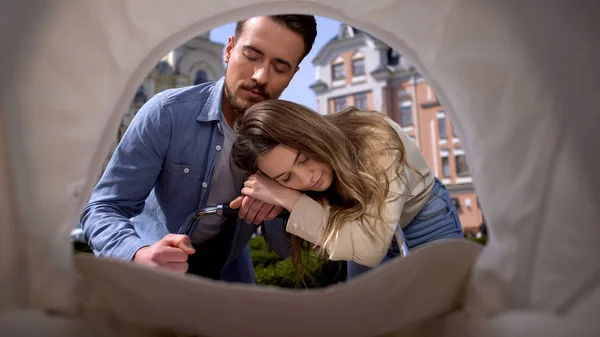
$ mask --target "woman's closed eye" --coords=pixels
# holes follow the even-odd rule
[[[298,163],[305,163],[307,162],[309,158],[307,156],[301,155],[301,157],[299,159]]]
[[[302,154],[299,154],[296,162],[294,165],[302,164],[306,164],[307,163],[309,159],[306,155]],[[290,172],[286,174],[277,179],[278,180],[282,183],[287,183],[291,180],[292,176],[292,172]]]

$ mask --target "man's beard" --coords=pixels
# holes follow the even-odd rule
[[[241,103],[236,96],[231,90],[226,81],[224,86],[226,93],[227,98],[230,104],[235,111],[239,115],[243,115],[249,107],[259,102],[249,103],[251,102],[245,103]],[[265,91],[264,89],[254,83],[254,86],[246,86],[242,84],[239,88],[244,88],[250,90],[254,90],[258,89],[261,92],[265,99],[269,99],[270,97]]]
[[[224,84],[227,98],[234,111],[239,115],[243,115],[245,112],[250,106],[250,104],[243,104],[239,102],[237,98],[231,90],[226,82]]]

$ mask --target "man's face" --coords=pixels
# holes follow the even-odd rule
[[[225,77],[225,89],[228,101],[238,113],[242,113],[253,104],[271,98],[278,98],[288,85],[294,75],[299,69],[298,64],[304,52],[304,43],[301,36],[266,17],[254,17],[245,22],[242,32],[236,41],[234,37],[229,38],[225,53],[225,62],[228,64]]]

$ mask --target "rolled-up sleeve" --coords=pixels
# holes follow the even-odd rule
[[[143,241],[136,233],[130,219],[141,213],[144,207],[146,199],[152,190],[161,171],[171,135],[171,123],[169,112],[162,108],[159,97],[155,95],[136,114],[111,158],[103,175],[92,193],[90,200],[83,210],[80,219],[82,229],[90,247],[96,255],[131,260],[139,249],[153,243]]]

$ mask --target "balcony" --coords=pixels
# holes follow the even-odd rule
[[[327,84],[321,80],[317,80],[317,81],[309,86],[310,89],[317,95],[319,95],[326,92],[329,88]]]

